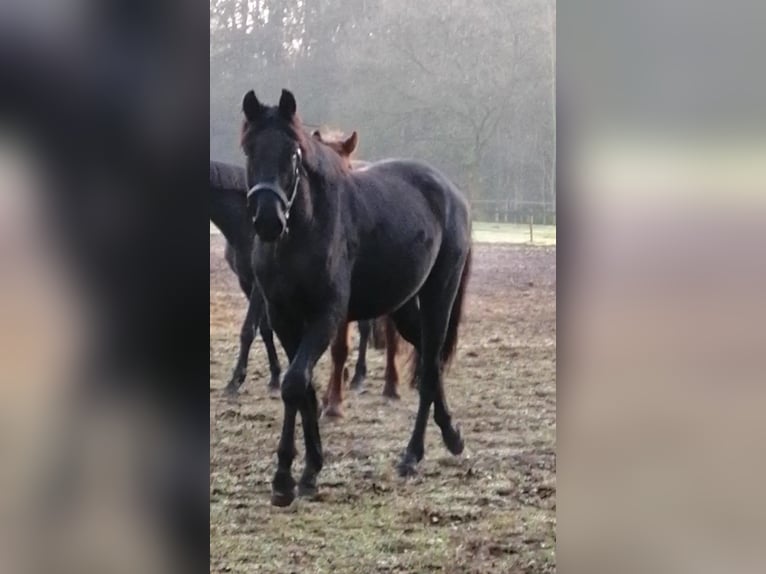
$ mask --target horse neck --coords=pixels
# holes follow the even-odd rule
[[[342,183],[336,179],[325,179],[322,174],[310,173],[306,179],[304,191],[301,195],[300,216],[301,223],[311,229],[320,233],[323,238],[334,237],[341,209],[340,200],[340,188]]]
[[[248,218],[246,199],[244,191],[223,189],[210,189],[211,199],[210,219],[222,233],[226,239],[237,251],[248,252],[253,245],[253,231]]]
[[[328,225],[332,225],[336,218],[339,207],[338,198],[338,189],[344,172],[337,163],[340,159],[325,154],[335,154],[333,150],[323,149],[325,144],[312,141],[308,160],[305,166],[305,173],[302,179],[300,193],[292,207],[290,219],[291,227],[299,226],[308,229],[322,228],[325,232]]]

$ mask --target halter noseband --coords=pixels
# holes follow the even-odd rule
[[[300,147],[297,147],[293,155],[295,161],[295,165],[293,177],[293,188],[289,199],[278,184],[265,182],[254,185],[247,193],[247,198],[248,202],[254,197],[263,192],[268,192],[276,196],[284,208],[285,212],[285,232],[287,232],[287,223],[289,219],[291,208],[296,197],[302,168],[302,153]]]

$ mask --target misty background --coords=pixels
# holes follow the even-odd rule
[[[243,165],[244,159],[238,144],[242,96],[252,88],[263,102],[274,104],[283,86],[295,92],[300,116],[307,127],[360,133],[356,158],[373,161],[390,157],[414,158],[428,162],[446,173],[469,196],[477,220],[555,223],[555,33],[556,11],[554,0],[481,0],[468,3],[451,0],[260,0],[210,0],[210,158]]]

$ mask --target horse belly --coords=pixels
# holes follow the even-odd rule
[[[435,260],[436,254],[425,251],[418,253],[415,249],[406,260],[395,258],[377,264],[372,260],[357,263],[352,275],[351,292],[349,302],[349,320],[365,320],[388,314],[398,308],[417,294],[428,276]]]

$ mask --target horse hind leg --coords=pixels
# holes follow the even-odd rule
[[[263,307],[263,301],[259,293],[253,288],[248,304],[248,308],[240,332],[240,348],[237,362],[230,380],[225,389],[226,394],[233,396],[237,394],[239,389],[246,379],[246,374],[249,354],[261,317],[265,315]],[[258,297],[254,301],[253,297]]]
[[[393,320],[389,315],[385,319],[386,355],[385,382],[383,390],[383,396],[394,399],[400,399],[398,391],[399,378],[396,360],[398,349],[399,337]]]
[[[457,259],[462,263],[465,261],[465,257],[440,257],[419,294],[422,337],[420,365],[419,406],[413,433],[397,468],[401,475],[406,476],[416,473],[416,465],[424,456],[424,440],[428,417],[432,402],[434,406],[434,418],[441,431],[444,442],[450,452],[457,455],[463,451],[464,445],[459,428],[453,426],[444,391],[442,373],[443,369],[442,350],[447,339],[451,313],[461,283],[463,264],[456,267],[448,262]]]
[[[420,356],[421,342],[421,322],[419,301],[417,296],[411,299],[389,316],[391,324],[387,335],[399,333],[398,334],[414,348],[411,356],[412,368],[410,380],[410,384],[412,388],[417,388],[419,383],[421,367]]]
[[[323,399],[324,406],[323,415],[329,417],[343,417],[342,404],[343,398],[342,393],[343,373],[349,350],[348,347],[348,323],[343,323],[338,329],[334,340],[331,347],[332,367],[331,377]]]
[[[373,349],[378,350],[382,350],[386,347],[385,330],[385,326],[390,320],[389,316],[382,317],[379,317],[371,321],[372,330],[371,331],[371,340]]]
[[[445,280],[428,281],[424,287],[427,291],[428,302],[424,305],[423,312],[424,321],[431,326],[426,336],[430,361],[422,363],[428,367],[428,373],[424,372],[423,381],[429,388],[432,395],[434,406],[434,420],[440,428],[445,445],[451,453],[457,455],[462,453],[464,446],[459,427],[452,424],[452,417],[447,404],[443,381],[445,363],[450,359],[444,355],[452,352],[457,341],[457,332],[465,290],[470,253],[466,253],[459,257],[447,258],[461,262],[458,266],[450,265],[449,279]],[[452,349],[445,349],[445,343],[453,345]],[[430,356],[433,351],[434,357]]]
[[[358,327],[360,336],[359,347],[359,352],[354,375],[350,384],[350,388],[358,393],[363,391],[363,384],[367,374],[366,353],[372,329],[372,325],[373,321],[358,321]]]
[[[237,395],[239,389],[246,379],[246,375],[249,352],[255,336],[255,326],[247,317],[242,325],[240,333],[240,346],[238,358],[230,379],[225,389],[225,393],[231,396]]]

